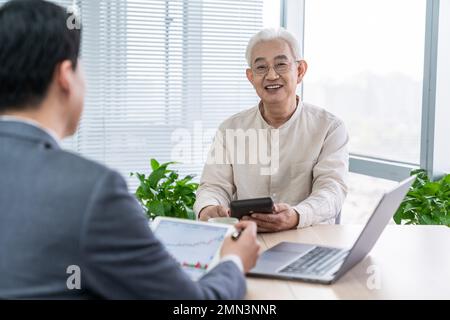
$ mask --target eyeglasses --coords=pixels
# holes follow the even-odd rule
[[[262,76],[266,75],[272,67],[276,73],[280,75],[286,73],[290,70],[291,70],[292,62],[284,61],[285,62],[280,62],[276,63],[273,67],[267,64],[256,64],[256,65],[252,67],[252,71],[257,75]],[[296,63],[300,61],[295,61]]]

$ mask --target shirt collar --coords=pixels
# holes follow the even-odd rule
[[[294,122],[299,118],[301,111],[303,107],[303,104],[298,95],[296,97],[297,105],[296,109],[290,118],[282,125],[278,128],[276,129],[282,129],[287,128]],[[257,113],[265,128],[275,128],[270,125],[267,122],[262,115],[261,111],[262,105],[262,101],[260,101],[258,105],[258,109]]]

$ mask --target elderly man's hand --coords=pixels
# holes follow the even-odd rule
[[[230,215],[230,209],[223,206],[217,205],[215,206],[208,206],[204,208],[200,211],[199,218],[200,220],[204,221],[208,221],[209,218],[220,217],[229,217]]]
[[[298,226],[299,220],[299,214],[289,205],[285,203],[279,203],[274,206],[274,211],[272,214],[256,213],[252,214],[251,217],[245,216],[241,219],[253,221],[257,224],[258,228],[258,232],[273,232],[292,229]]]

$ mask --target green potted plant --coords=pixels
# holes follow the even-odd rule
[[[417,178],[404,199],[394,216],[395,223],[400,224],[420,224],[443,225],[450,226],[450,174],[446,175],[437,181],[430,181],[425,170],[420,169],[411,171],[411,175],[417,174]]]
[[[152,171],[148,176],[140,173],[130,174],[136,175],[140,182],[140,184],[136,190],[135,194],[138,200],[144,209],[150,220],[157,216],[164,216],[190,219],[194,220],[196,218],[193,210],[193,206],[196,198],[195,193],[198,187],[197,183],[192,182],[194,176],[190,175],[180,178],[178,172],[167,168],[176,162],[169,162],[161,164],[153,158],[150,162]]]

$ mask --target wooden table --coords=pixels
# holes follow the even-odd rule
[[[289,280],[281,280],[247,277],[247,299],[398,299],[450,299],[450,228],[443,226],[408,226],[388,225],[372,250],[367,257],[332,285],[313,284]],[[260,234],[259,239],[264,250],[284,241],[309,243],[340,247],[350,247],[356,239],[362,229],[360,225],[320,225],[309,228],[268,234]]]

